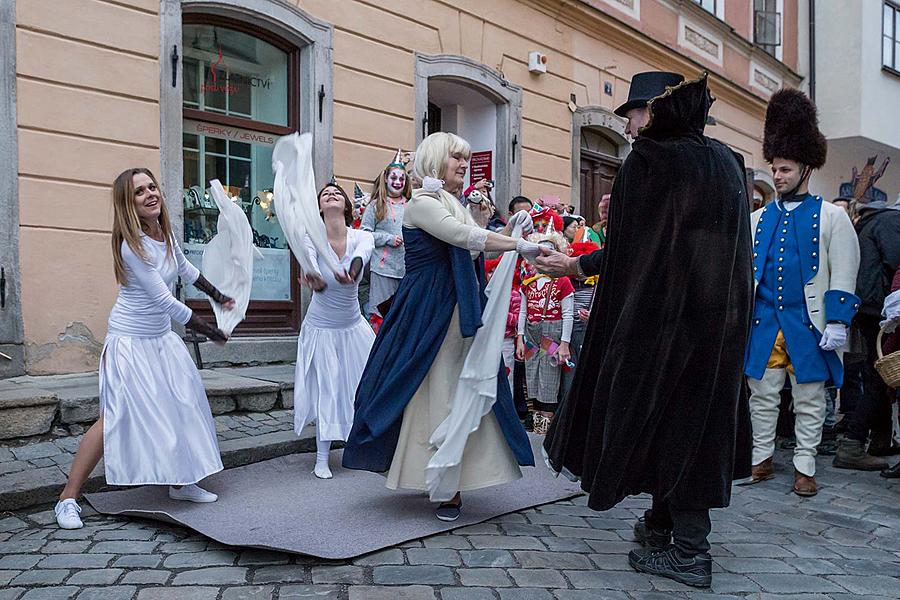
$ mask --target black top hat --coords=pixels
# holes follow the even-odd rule
[[[680,74],[658,71],[652,71],[635,74],[632,78],[629,90],[628,100],[614,111],[617,116],[624,117],[629,110],[646,106],[648,101],[664,93],[667,87],[678,85],[684,81],[684,77]]]

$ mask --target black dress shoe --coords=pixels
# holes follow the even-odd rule
[[[711,586],[712,570],[712,561],[708,552],[691,557],[682,556],[677,550],[673,544],[664,549],[644,549],[632,550],[628,557],[629,563],[635,570],[672,579],[694,587],[707,588]]]
[[[456,521],[460,516],[462,503],[461,500],[455,503],[446,502],[439,505],[435,512],[437,518],[442,521],[449,522]]]
[[[900,478],[900,461],[893,466],[883,470],[880,473],[881,476],[887,478]]]
[[[666,548],[672,541],[672,534],[671,530],[665,529],[653,529],[647,524],[646,515],[638,519],[634,526],[633,531],[635,540],[643,546],[652,548],[661,549]]]

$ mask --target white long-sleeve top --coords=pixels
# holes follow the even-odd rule
[[[574,292],[561,299],[560,303],[560,308],[562,316],[562,326],[561,341],[566,342],[570,342],[574,323],[574,315],[575,301]],[[527,300],[520,290],[520,305],[518,319],[518,326],[517,330],[519,335],[525,335],[525,330],[527,319]],[[541,278],[535,282],[539,289],[550,283],[551,279]]]
[[[362,268],[353,284],[340,284],[323,258],[319,256],[311,240],[307,236],[305,246],[311,262],[318,267],[319,274],[326,283],[326,289],[313,293],[311,302],[303,323],[323,329],[344,329],[356,325],[362,318],[359,308],[358,291],[359,282],[362,276]],[[364,265],[370,260],[374,247],[374,238],[370,232],[357,230],[348,227],[345,254],[339,258],[330,246],[327,250],[332,253],[332,258],[348,271],[354,258],[360,257]]]
[[[177,243],[173,240],[173,255],[168,255],[166,244],[143,234],[140,241],[148,260],[141,259],[123,240],[121,254],[125,265],[127,280],[126,285],[120,286],[118,297],[110,314],[108,324],[108,335],[132,337],[158,337],[170,331],[172,320],[185,325],[192,317],[192,310],[175,297],[173,291],[176,279],[180,276],[186,285],[194,284],[201,272],[186,259]]]

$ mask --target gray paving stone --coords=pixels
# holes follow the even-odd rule
[[[290,582],[308,582],[306,570],[303,566],[297,565],[280,565],[278,566],[264,567],[257,569],[252,578],[255,584]]]
[[[430,548],[468,549],[472,549],[472,546],[468,539],[462,536],[447,534],[427,538],[423,541],[425,547]]]
[[[272,551],[257,549],[249,549],[241,551],[238,561],[238,565],[244,566],[259,565],[274,565],[287,564],[289,561],[289,555],[281,552]]]
[[[74,586],[60,586],[50,588],[34,589],[28,590],[19,600],[66,600],[75,596],[81,589]]]
[[[40,458],[28,461],[32,467],[41,468],[46,467],[55,466],[57,463],[49,458]],[[56,458],[55,456],[52,458]]]
[[[139,591],[137,600],[215,600],[218,595],[218,588],[213,587],[171,588],[153,587],[151,588],[145,588]]]
[[[853,594],[869,596],[874,595],[879,595],[900,597],[900,579],[892,577],[873,575],[866,576],[846,575],[834,575],[827,578]]]
[[[534,588],[516,588],[514,589],[503,589],[499,590],[500,600],[553,600],[554,597],[549,590]]]
[[[560,552],[515,551],[515,556],[522,567],[527,568],[577,569],[593,569],[593,566],[587,556],[581,554]]]
[[[760,586],[745,575],[725,573],[718,573],[713,576],[711,590],[717,593],[729,594],[755,592],[760,592]]]
[[[18,569],[22,570],[32,568],[44,557],[40,555],[33,555],[24,554],[20,555],[14,555],[0,556],[0,570]]]
[[[0,542],[0,555],[22,553],[38,552],[45,543],[45,541],[41,539],[27,539],[25,540],[10,541]]]
[[[47,554],[72,554],[84,552],[91,544],[91,540],[50,540],[45,546],[41,548],[41,552]]]
[[[618,590],[625,589],[631,591],[650,591],[652,587],[648,577],[638,573],[633,573],[613,571],[589,571],[567,570],[563,573],[575,588],[584,589],[605,589]]]
[[[349,600],[434,600],[435,596],[434,590],[428,586],[418,585],[414,585],[406,587],[401,587],[383,588],[363,586],[356,586],[349,588]]]
[[[205,551],[207,548],[208,542],[204,540],[202,541],[185,541],[164,543],[156,550],[165,554],[169,554],[192,553]]]
[[[469,540],[475,549],[497,549],[520,550],[544,550],[545,548],[538,539],[518,536],[514,537],[495,535],[477,535],[473,536],[469,536]]]
[[[8,517],[0,519],[0,532],[10,532],[19,530],[27,527],[27,523],[16,517]]]
[[[590,526],[587,520],[583,517],[566,515],[535,513],[527,515],[527,518],[530,523],[537,525],[552,525],[559,526],[586,527]]]
[[[119,540],[123,540],[148,541],[152,539],[156,532],[151,529],[115,529],[113,530],[104,530],[97,532],[93,539],[96,541]]]
[[[54,585],[60,584],[69,574],[69,570],[57,569],[37,569],[22,572],[11,580],[10,585],[15,586]]]
[[[623,592],[619,591],[595,589],[589,590],[578,590],[561,589],[552,591],[558,600],[630,600],[628,596]]]
[[[365,566],[394,565],[400,565],[404,564],[404,557],[403,553],[400,549],[392,548],[393,549],[382,550],[354,560],[354,564]]]
[[[243,567],[210,567],[185,571],[176,575],[172,583],[174,585],[226,585],[246,583],[247,568]]]
[[[573,538],[585,540],[603,540],[620,542],[621,538],[614,532],[596,529],[589,527],[579,527],[551,526],[550,529],[555,536],[562,538]]]
[[[721,567],[727,571],[734,573],[748,574],[755,573],[796,573],[797,569],[791,566],[792,559],[781,560],[766,558],[727,558],[723,557],[714,559]]]
[[[571,538],[541,537],[540,540],[550,551],[559,552],[589,553],[594,550],[582,540]]]
[[[627,555],[632,550],[640,547],[637,543],[633,542],[619,541],[591,540],[586,540],[587,543],[595,553],[606,554],[610,554],[610,553]]]
[[[32,461],[36,459],[45,458],[59,454],[62,450],[51,442],[43,442],[12,448],[10,449],[13,455],[19,460]]]
[[[551,569],[517,569],[508,569],[508,573],[519,587],[550,588],[559,588],[566,587],[567,583],[564,577],[559,571]]]
[[[847,572],[832,562],[824,559],[806,558],[797,558],[795,559],[785,559],[789,564],[803,574],[810,575],[843,574]],[[900,565],[897,565],[898,573],[900,575]]]
[[[112,567],[133,568],[156,568],[161,564],[163,557],[158,555],[124,555],[114,560]]]
[[[496,568],[461,568],[456,571],[463,586],[501,587],[513,586],[513,583],[504,570]]]
[[[460,551],[460,555],[465,565],[469,567],[509,567],[516,566],[516,562],[511,553],[504,550],[473,550],[469,551]]]
[[[22,572],[19,570],[5,569],[0,571],[0,586],[5,586],[9,584],[12,580]]]
[[[429,565],[421,565],[419,566],[382,566],[374,567],[373,576],[375,585],[402,585],[417,584],[450,585],[455,583],[455,578],[452,570],[448,567]]]
[[[824,578],[806,575],[774,574],[756,574],[748,576],[754,581],[766,592],[781,593],[814,593],[843,592],[842,588]]]
[[[0,463],[14,460],[15,456],[10,450],[9,448],[5,447],[0,447]]]
[[[126,554],[150,554],[159,545],[157,542],[149,541],[120,540],[116,541],[104,541],[96,543],[90,550],[91,553]]]
[[[311,572],[311,576],[313,584],[361,584],[365,582],[365,573],[363,567],[348,565],[322,565],[318,566],[313,566]]]
[[[442,600],[495,600],[494,592],[488,588],[462,587],[445,587],[440,590]]]
[[[549,526],[517,523],[506,523],[501,525],[501,530],[505,535],[520,536],[528,536],[537,537],[549,535],[551,532]]]
[[[126,573],[122,578],[121,583],[126,584],[165,584],[173,573],[171,571],[151,569],[140,569]]]
[[[65,582],[69,585],[112,585],[125,572],[121,569],[108,569],[93,569],[79,570]]]
[[[25,588],[0,588],[0,600],[15,600],[26,591]]]
[[[221,600],[269,600],[274,597],[275,589],[271,584],[266,586],[247,586],[226,588],[222,594]]]
[[[280,587],[279,594],[279,600],[342,600],[341,590],[339,586],[318,585],[289,585]]]
[[[736,557],[747,558],[777,558],[794,557],[793,553],[782,547],[765,544],[723,544],[723,548]]]
[[[43,569],[76,569],[105,568],[114,557],[113,555],[95,554],[56,554],[48,556],[41,561],[38,566]]]
[[[406,551],[408,562],[412,565],[429,565],[458,566],[462,563],[457,551],[450,549],[426,548],[410,549]]]
[[[137,588],[133,586],[111,586],[109,587],[104,587],[86,588],[77,596],[77,600],[130,600],[134,595]]]
[[[181,568],[215,566],[225,566],[234,564],[237,555],[234,552],[217,550],[177,554],[173,554],[167,557],[162,565],[166,568]]]

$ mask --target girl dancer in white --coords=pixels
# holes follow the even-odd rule
[[[113,215],[112,246],[116,278],[121,288],[109,318],[107,338],[101,355],[99,372],[100,418],[85,434],[70,470],[68,481],[55,508],[58,525],[68,530],[82,527],[77,500],[83,485],[101,457],[105,457],[106,482],[111,485],[169,485],[169,498],[197,502],[214,502],[218,497],[194,484],[223,468],[217,443],[216,432],[203,383],[182,340],[170,328],[173,319],[222,344],[227,338],[219,329],[207,325],[173,295],[172,288],[177,277],[192,284],[229,310],[235,302],[218,291],[188,262],[175,241],[162,193],[151,171],[138,167],[119,174],[113,185]]]
[[[301,283],[313,289],[314,294],[300,331],[295,376],[295,432],[299,435],[305,425],[316,419],[317,458],[314,473],[320,479],[333,477],[327,461],[332,441],[346,441],[352,426],[355,393],[375,337],[371,328],[360,313],[358,299],[359,280],[365,263],[369,261],[374,247],[374,239],[372,233],[352,229],[353,207],[345,191],[332,180],[318,194],[320,212],[324,221],[331,253],[345,271],[335,276],[307,238],[306,248],[312,263],[318,266],[318,272],[304,274]]]

